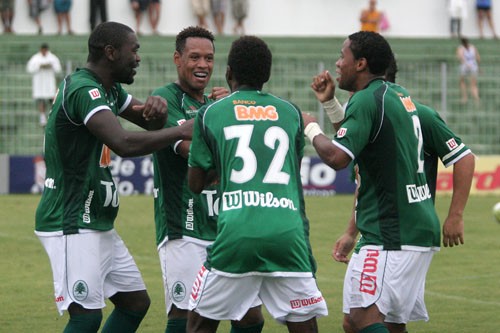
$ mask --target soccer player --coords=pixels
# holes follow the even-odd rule
[[[37,209],[35,231],[47,253],[52,267],[56,303],[60,314],[67,309],[70,317],[64,332],[98,332],[102,319],[102,311],[107,297],[115,306],[103,328],[102,332],[135,332],[149,308],[150,300],[138,267],[114,227],[119,205],[118,193],[109,168],[111,151],[121,156],[136,156],[151,153],[181,139],[191,139],[192,121],[175,128],[162,129],[167,117],[167,102],[159,96],[150,96],[144,104],[130,95],[122,88],[121,84],[132,84],[140,61],[138,53],[139,45],[136,35],[130,27],[116,22],[105,22],[96,27],[89,37],[88,44],[89,53],[86,66],[67,76],[60,85],[46,128],[45,143],[46,178],[44,191]],[[127,131],[119,124],[117,115],[151,131]]]
[[[462,143],[461,139],[452,132],[436,111],[429,107],[415,102],[418,109],[418,114],[422,128],[425,172],[433,200],[435,199],[438,159],[440,159],[446,167],[453,165],[453,194],[448,216],[443,225],[443,245],[452,247],[464,243],[463,237],[464,233],[463,214],[470,190],[475,164],[474,156],[469,148]],[[354,247],[358,233],[355,223],[356,211],[354,210],[345,232],[336,242],[332,251],[332,256],[336,261],[349,263],[348,255]],[[344,282],[344,319],[343,326],[346,333],[354,332],[348,320],[349,308],[348,292],[352,286],[350,276],[346,275]],[[390,318],[386,317],[384,322],[391,333],[406,332],[406,322],[391,322]],[[394,83],[397,71],[397,65],[395,59],[391,63],[385,75],[386,80]],[[422,303],[424,294],[422,289],[419,301],[415,306],[426,306]],[[325,84],[328,84],[335,88],[332,81],[324,80]],[[358,245],[352,255],[356,257],[359,250]],[[397,85],[392,85],[397,90],[405,89]]]
[[[352,258],[348,273],[351,277],[352,288],[346,291],[349,302],[349,320],[354,331],[363,333],[388,331],[384,324],[384,318],[390,314],[393,322],[406,322],[410,320],[427,320],[428,316],[425,307],[413,308],[424,289],[425,279],[434,251],[439,250],[440,240],[439,221],[434,209],[431,193],[424,171],[423,137],[417,109],[410,96],[394,89],[383,79],[393,57],[391,47],[379,33],[362,31],[350,35],[344,42],[339,59],[336,64],[339,88],[354,92],[347,106],[345,117],[333,141],[324,135],[312,116],[304,114],[305,132],[323,161],[336,170],[347,167],[354,159],[358,169],[358,195],[356,215],[356,226],[362,236],[358,255]]]
[[[294,104],[262,91],[264,83],[269,80],[272,60],[271,52],[264,41],[254,36],[245,36],[234,41],[229,52],[226,78],[232,94],[200,110],[196,117],[189,159],[188,180],[191,190],[198,193],[204,189],[211,170],[215,169],[220,178],[220,199],[217,237],[208,251],[207,261],[199,272],[191,294],[188,318],[188,332],[215,332],[220,320],[240,319],[251,306],[252,301],[258,295],[271,315],[280,322],[286,323],[289,331],[305,333],[318,331],[316,318],[327,314],[326,302],[318,288],[314,276],[316,268],[309,241],[309,226],[306,216],[299,169],[304,147],[303,123],[300,111]]]
[[[155,188],[154,192],[155,208],[156,241],[162,269],[165,294],[166,308],[168,319],[166,332],[185,332],[190,291],[199,270],[206,259],[206,249],[216,237],[219,198],[215,181],[199,194],[191,192],[187,183],[187,161],[191,140],[180,140],[153,154]],[[196,116],[198,109],[221,97],[228,95],[228,89],[221,87],[214,87],[208,97],[204,92],[210,80],[214,63],[214,35],[203,27],[187,27],[176,36],[176,48],[173,59],[177,69],[178,77],[176,81],[153,91],[153,95],[158,95],[168,100],[169,116],[165,127],[170,128],[175,127]],[[264,320],[260,308],[260,302],[257,298],[255,306],[242,321],[232,323],[232,333],[252,327],[252,332],[261,332]]]

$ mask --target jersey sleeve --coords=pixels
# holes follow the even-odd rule
[[[372,128],[375,124],[375,106],[371,105],[370,101],[366,100],[363,94],[354,95],[349,102],[346,111],[346,116],[341,126],[334,137],[333,143],[343,150],[345,152],[353,159],[358,155],[369,142],[372,134]]]
[[[206,129],[203,122],[204,118],[204,108],[197,113],[193,129],[192,141],[189,154],[188,165],[191,167],[197,167],[206,170],[213,169],[215,166],[213,156],[208,144],[207,140]]]
[[[438,155],[445,167],[452,165],[465,156],[472,152],[462,141],[447,125],[435,110],[421,105],[418,112],[422,128],[422,133],[424,140],[424,151],[433,155]]]
[[[64,96],[64,109],[67,115],[72,122],[79,124],[83,123],[86,124],[91,117],[96,113],[103,110],[111,110],[107,103],[103,89],[99,87],[90,85],[88,86],[84,86],[72,92],[64,92],[64,95],[69,94],[69,96]]]

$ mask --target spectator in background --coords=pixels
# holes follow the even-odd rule
[[[450,33],[452,38],[456,37],[460,38],[461,36],[462,21],[467,18],[467,10],[466,5],[467,5],[465,0],[449,0],[448,5],[448,9],[450,16]]]
[[[62,34],[63,26],[63,22],[66,24],[67,32],[70,35],[74,34],[71,28],[71,20],[69,12],[71,8],[72,2],[72,0],[54,0],[54,7],[57,18],[57,22],[58,28],[57,32],[59,35]]]
[[[0,5],[1,17],[4,30],[4,33],[12,33],[12,24],[14,13],[14,0],[1,0]]]
[[[232,11],[232,15],[235,21],[235,25],[233,29],[234,34],[239,35],[245,35],[244,21],[247,16],[248,12],[248,0],[231,0]]]
[[[57,56],[50,52],[48,44],[44,43],[41,46],[39,51],[30,58],[27,64],[27,70],[32,76],[32,96],[35,101],[40,114],[39,117],[39,122],[42,127],[46,127],[47,119],[46,113],[47,105],[51,105],[53,99],[56,93],[56,74],[60,74],[62,70],[60,61]]]
[[[466,103],[468,99],[467,86],[466,81],[468,77],[470,87],[470,91],[476,103],[479,103],[479,95],[477,83],[477,77],[479,70],[480,55],[475,46],[469,42],[467,38],[463,37],[460,39],[461,43],[457,48],[456,53],[457,58],[460,62],[460,80],[461,100],[462,104]]]
[[[148,15],[153,34],[157,35],[158,33],[158,26],[160,17],[161,9],[161,0],[151,0],[148,7]]]
[[[491,13],[492,9],[492,0],[476,0],[476,6],[480,38],[484,38],[483,27],[485,18],[489,26],[493,35],[494,39],[498,39],[495,30],[493,20]]]
[[[211,0],[211,10],[215,25],[217,34],[222,36],[224,27],[225,20],[226,4],[226,0]]]
[[[203,28],[207,29],[208,27],[206,20],[206,16],[207,16],[210,10],[210,0],[191,0],[191,2],[193,9],[194,14],[197,16],[198,21],[197,25]]]
[[[361,26],[361,31],[368,31],[379,32],[380,28],[380,24],[382,17],[382,12],[378,11],[376,7],[378,1],[374,0],[369,0],[369,8],[362,10],[360,18]]]
[[[49,5],[49,0],[28,0],[29,10],[29,14],[36,24],[37,26],[39,36],[43,33],[43,28],[41,23],[40,16],[41,12],[47,9]]]
[[[142,20],[143,13],[148,9],[150,2],[150,0],[131,0],[130,3],[135,15],[136,25],[136,34],[141,35],[140,29],[140,25]]]
[[[107,20],[107,7],[106,0],[90,0],[90,28],[92,32],[98,23],[97,17],[99,13],[100,20],[100,23],[108,21]]]

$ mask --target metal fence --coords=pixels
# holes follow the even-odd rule
[[[398,83],[408,88],[412,95],[423,103],[433,106],[438,111],[451,127],[476,154],[500,154],[500,67],[493,62],[481,64],[481,73],[479,79],[479,86],[481,101],[477,105],[470,97],[468,103],[460,104],[459,78],[456,64],[443,61],[418,61],[402,60],[399,64]],[[25,62],[10,60],[4,62],[0,61],[0,154],[23,155],[39,154],[42,152],[43,130],[38,123],[38,112],[31,97],[31,76],[25,72]],[[312,76],[324,68],[329,68],[334,73],[334,63],[322,63],[318,57],[310,56],[280,56],[274,58],[271,79],[264,89],[277,95],[288,99],[297,104],[303,111],[318,112],[320,108],[309,86]],[[172,62],[158,57],[144,57],[133,85],[126,87],[129,92],[143,100],[154,89],[176,79],[176,70]],[[221,59],[215,66],[211,86],[226,85],[224,78],[225,62]],[[65,59],[66,72],[82,65],[81,58]],[[346,101],[349,93],[338,90],[339,100]],[[331,126],[325,125],[326,134],[332,135]],[[307,153],[313,154],[313,150],[308,146]],[[328,124],[328,119],[320,119],[324,124]],[[123,122],[126,128],[135,128]]]

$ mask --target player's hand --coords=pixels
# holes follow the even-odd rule
[[[304,129],[309,123],[316,122],[316,123],[318,122],[316,118],[309,113],[303,112],[302,113],[302,114],[304,122]]]
[[[334,98],[335,88],[335,84],[333,78],[327,70],[314,77],[311,84],[311,87],[315,94],[318,101],[322,103],[330,100]]]
[[[464,222],[462,216],[448,216],[445,221],[443,225],[443,247],[450,247],[457,246],[464,243]]]
[[[355,246],[356,238],[345,232],[336,242],[332,250],[332,256],[335,261],[342,262],[348,264],[349,260],[348,256]]]
[[[167,116],[167,101],[163,98],[159,96],[149,96],[144,104],[140,105],[133,105],[133,110],[142,112],[142,116],[146,121],[162,119],[166,120]]]
[[[228,96],[230,93],[230,92],[227,88],[223,87],[213,87],[211,92],[208,96],[208,98],[215,100]]]

